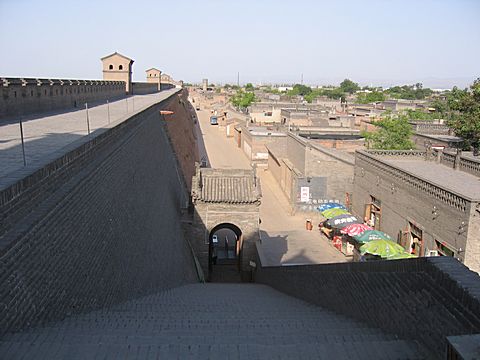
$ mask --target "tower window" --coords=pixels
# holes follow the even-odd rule
[[[119,70],[123,70],[123,65],[119,65]]]
[[[109,66],[109,70],[113,70],[114,67],[111,63]]]

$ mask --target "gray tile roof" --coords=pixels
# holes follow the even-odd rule
[[[259,179],[254,176],[254,170],[237,170],[201,169],[194,178],[193,191],[193,199],[197,201],[213,203],[248,204],[258,203],[260,197],[260,188]]]

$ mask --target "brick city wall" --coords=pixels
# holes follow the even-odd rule
[[[446,347],[446,336],[476,333],[480,333],[480,278],[456,260],[449,257],[437,257],[390,261],[381,261],[281,267],[261,267],[258,259],[255,281],[268,285],[287,294],[320,306],[340,314],[359,320],[405,339],[410,339],[419,342],[432,352],[431,358],[443,358]]]
[[[199,162],[199,156],[194,122],[196,118],[194,108],[188,101],[188,90],[183,90],[177,95],[172,97],[166,101],[164,107],[166,110],[173,111],[174,114],[164,115],[166,127],[171,144],[176,156],[178,162],[181,168],[185,183],[189,192],[191,189],[192,178],[195,174],[195,162]]]
[[[0,100],[0,119],[63,109],[83,108],[86,102],[96,102],[110,100],[114,100],[125,96],[125,82],[119,81],[79,80],[50,79],[0,78],[1,93]]]
[[[1,333],[17,330],[49,321],[61,319],[70,314],[100,308],[196,280],[196,274],[191,252],[184,239],[180,223],[180,209],[187,194],[178,178],[175,159],[159,111],[165,104],[156,104],[85,143],[24,180],[0,192],[0,215],[2,226],[0,230],[0,327]]]
[[[140,82],[133,82],[132,85],[132,95],[134,95],[149,94],[158,92],[158,84],[154,83]]]

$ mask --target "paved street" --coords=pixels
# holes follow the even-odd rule
[[[287,200],[271,174],[268,170],[258,170],[257,175],[261,178],[262,200],[260,208],[261,226],[260,224],[262,242],[261,250],[263,257],[262,261],[265,265],[326,263],[348,261],[348,258],[332,247],[324,236],[320,234],[315,222],[313,231],[306,231],[305,226],[306,217],[300,214],[290,215]],[[216,168],[238,168],[247,169],[251,168],[250,162],[240,148],[237,147],[233,138],[227,138],[219,126],[214,126],[209,124],[210,111],[201,104],[201,110],[197,111],[200,127],[196,130],[203,135],[206,151],[200,145],[200,158],[207,152],[210,166]]]
[[[85,108],[74,111],[53,114],[49,116],[33,117],[24,117],[23,122],[23,130],[25,141],[26,164],[30,167],[34,167],[50,154],[75,141],[89,134],[88,133]],[[108,128],[114,123],[123,120],[142,109],[166,98],[180,89],[172,89],[154,94],[132,96],[125,99],[114,101],[109,104],[96,105],[88,110],[90,128],[91,132],[101,128]],[[0,179],[24,167],[21,144],[20,127],[18,122],[12,122],[0,126]]]

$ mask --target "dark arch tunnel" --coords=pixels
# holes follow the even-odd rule
[[[224,274],[229,273],[231,276],[234,272],[239,277],[241,267],[242,257],[243,235],[241,229],[237,226],[231,223],[222,223],[215,226],[209,233],[209,259],[208,266],[209,272],[208,277],[209,281],[215,281],[215,279],[224,278]],[[230,277],[231,281],[235,281],[237,280]]]

